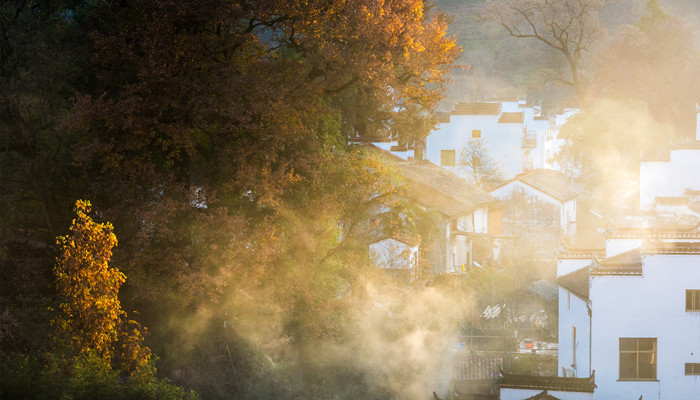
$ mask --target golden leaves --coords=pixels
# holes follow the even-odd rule
[[[91,350],[107,361],[111,361],[114,355],[114,344],[119,340],[129,342],[132,350],[125,364],[142,365],[151,357],[150,349],[139,346],[143,339],[140,333],[135,334],[133,328],[125,335],[122,331],[124,325],[133,325],[130,321],[125,323],[126,313],[122,310],[118,297],[119,289],[126,279],[125,275],[117,269],[108,265],[112,252],[112,248],[118,244],[111,223],[95,223],[89,215],[92,206],[89,201],[77,200],[74,211],[77,215],[70,228],[71,235],[59,237],[57,242],[62,249],[54,268],[55,282],[61,301],[59,305],[59,314],[52,322],[59,333],[59,337],[65,341],[71,351],[82,354]],[[134,369],[124,369],[130,372]]]

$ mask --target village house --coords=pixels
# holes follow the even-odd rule
[[[438,115],[439,126],[426,138],[425,158],[436,164],[449,169],[464,178],[468,178],[466,173],[459,165],[460,152],[467,144],[470,139],[482,139],[490,157],[497,165],[507,180],[519,174],[541,168],[552,168],[556,167],[553,157],[563,144],[558,138],[558,128],[567,120],[561,115],[546,117],[542,115],[540,107],[529,105],[523,99],[509,99],[502,101],[497,100],[473,103],[456,103],[451,111]]]
[[[547,216],[543,215],[539,218],[545,218],[548,225],[557,224],[560,228],[560,233],[568,237],[573,237],[576,232],[577,210],[577,196],[582,190],[573,179],[559,171],[544,169],[536,169],[536,170],[518,175],[514,178],[489,191],[491,195],[503,201],[512,200],[518,198],[528,203],[533,211],[544,212],[550,207],[553,215]]]
[[[525,100],[513,98],[488,100],[484,102],[456,103],[450,111],[435,113],[439,124],[422,143],[400,143],[394,138],[369,138],[361,139],[406,160],[428,160],[437,165],[441,166],[462,177],[468,179],[467,173],[459,164],[461,151],[467,144],[470,139],[482,139],[490,156],[508,179],[512,178],[519,174],[541,168],[560,169],[554,157],[564,144],[564,140],[558,138],[559,129],[576,110],[568,109],[549,117],[543,117],[539,106],[528,105]]]
[[[489,234],[489,229],[501,222],[490,217],[490,209],[497,200],[479,188],[469,183],[450,172],[427,161],[403,161],[375,147],[375,152],[384,152],[384,159],[392,165],[396,172],[396,184],[399,188],[399,195],[419,206],[424,212],[432,215],[433,231],[437,233],[431,242],[422,242],[420,247],[404,242],[401,238],[391,237],[382,238],[370,244],[370,252],[375,264],[382,268],[397,269],[413,268],[417,260],[419,250],[424,252],[423,257],[430,264],[432,272],[439,274],[466,273],[477,262],[496,256],[493,246],[494,239]]]
[[[640,167],[640,214],[611,218],[605,233],[605,247],[590,249],[578,249],[562,244],[557,263],[557,282],[560,286],[559,301],[559,342],[558,375],[552,382],[559,382],[565,379],[594,379],[595,390],[561,392],[555,397],[561,399],[590,398],[603,400],[630,399],[661,400],[696,399],[700,390],[700,261],[700,181],[692,173],[700,164],[700,140],[674,145],[658,154],[643,157]],[[501,386],[501,399],[526,399],[532,393],[508,385],[506,378]],[[524,381],[541,379],[536,377],[525,377]]]

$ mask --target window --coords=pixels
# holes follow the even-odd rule
[[[700,375],[700,363],[686,363],[685,366],[685,375]]]
[[[686,290],[686,311],[700,311],[700,290]]]
[[[481,130],[472,130],[472,138],[481,138]]]
[[[441,150],[441,166],[455,166],[455,150]]]
[[[620,380],[656,380],[656,362],[657,338],[619,338],[620,362]]]

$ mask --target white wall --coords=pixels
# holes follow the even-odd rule
[[[672,149],[670,155],[670,161],[642,161],[640,167],[640,208],[645,209],[652,209],[657,196],[668,197],[676,197],[683,196],[687,189],[700,190],[700,155],[700,148],[696,149]]]
[[[592,262],[592,258],[559,258],[557,262],[557,277],[559,277],[580,269],[584,267],[588,267]]]
[[[559,334],[558,355],[558,376],[563,376],[563,368],[569,369],[574,371],[575,377],[589,377],[591,373],[590,364],[590,319],[588,313],[587,300],[580,298],[565,288],[559,287],[559,323],[558,330]],[[573,327],[576,327],[576,338],[574,347],[573,332]],[[574,358],[574,348],[576,353]]]
[[[608,238],[606,241],[606,257],[610,257],[632,250],[640,247],[642,243],[642,238]]]
[[[592,368],[596,371],[596,389],[594,398],[602,400],[637,399],[642,395],[644,400],[658,399],[675,400],[697,399],[700,393],[700,376],[684,376],[684,362],[700,362],[700,312],[685,312],[685,289],[700,289],[700,255],[644,255],[643,260],[643,276],[592,276],[590,296],[593,310]],[[621,338],[657,338],[657,381],[619,381],[619,340]]]
[[[532,196],[551,204],[561,207],[561,202],[555,198],[528,185],[518,180],[514,180],[495,189],[489,192],[489,194],[501,200],[503,200],[511,196],[514,192],[519,191],[529,196]]]
[[[441,150],[455,150],[456,158],[458,163],[460,152],[472,137],[472,130],[481,130],[481,137],[486,143],[490,156],[503,172],[506,177],[513,177],[522,172],[521,155],[522,124],[518,123],[498,124],[499,115],[451,115],[449,123],[439,123],[437,129],[427,136],[425,158],[435,164],[440,165]],[[457,167],[445,167],[449,170],[467,179],[467,174],[461,169]]]
[[[488,208],[484,207],[475,209],[473,213],[474,228],[474,232],[479,233],[488,233]]]
[[[522,192],[528,196],[534,197],[548,203],[556,206],[560,213],[560,223],[561,231],[567,234],[573,234],[576,232],[569,232],[570,224],[575,230],[576,212],[576,202],[574,198],[563,203],[557,199],[518,180],[514,180],[489,192],[493,196],[501,200],[505,200],[509,197],[516,191]],[[570,222],[574,223],[571,225]]]
[[[565,140],[559,138],[559,133],[561,128],[571,116],[575,115],[579,111],[576,109],[565,109],[560,113],[556,114],[550,124],[544,136],[543,147],[543,167],[545,168],[564,171],[566,166],[559,165],[559,163],[552,159],[562,149],[566,142]]]

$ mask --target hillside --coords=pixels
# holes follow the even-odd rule
[[[449,29],[450,34],[454,34],[463,51],[458,63],[463,67],[452,72],[452,83],[448,89],[447,98],[440,107],[443,109],[449,107],[455,101],[476,100],[489,96],[512,96],[526,93],[531,100],[536,101],[541,100],[544,107],[556,107],[566,105],[569,91],[561,86],[547,81],[546,70],[557,68],[561,60],[558,56],[536,40],[513,39],[502,29],[496,26],[480,22],[476,16],[478,7],[486,0],[435,0],[435,6],[453,16],[454,20]],[[617,5],[609,7],[600,17],[610,36],[622,26],[636,22],[644,12],[647,0],[623,0]],[[700,3],[690,0],[660,0],[661,4],[669,14],[681,15],[692,28],[700,25]],[[598,45],[604,45],[605,38]],[[695,37],[696,46],[699,38]]]

